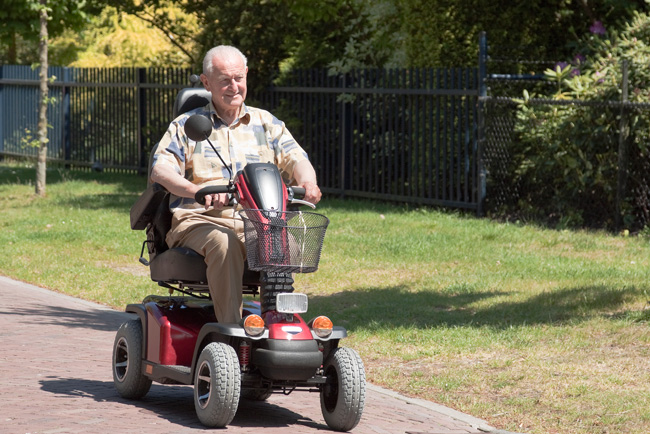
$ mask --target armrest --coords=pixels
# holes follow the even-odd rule
[[[153,219],[161,203],[169,193],[163,186],[157,183],[153,183],[145,190],[131,208],[130,213],[130,222],[132,230],[144,230]]]

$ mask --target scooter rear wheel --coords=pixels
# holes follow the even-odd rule
[[[327,378],[327,383],[322,386],[320,396],[322,414],[328,426],[332,429],[338,431],[348,431],[352,429],[359,423],[365,403],[365,395],[366,387],[365,370],[361,359],[357,352],[349,348],[342,347],[334,349],[327,359],[324,365],[324,373]]]
[[[241,375],[238,356],[232,347],[223,343],[214,342],[207,345],[202,351],[197,362],[194,384],[194,398],[195,408],[198,418],[206,427],[224,427],[232,421],[238,408],[241,386]]]
[[[146,395],[150,388],[152,383],[150,379],[143,375],[141,368],[143,340],[142,325],[139,319],[128,321],[122,324],[118,330],[114,342],[112,361],[112,367],[114,384],[121,397],[128,399],[138,399]]]

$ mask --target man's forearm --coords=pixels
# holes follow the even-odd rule
[[[317,179],[315,171],[311,163],[307,160],[303,160],[297,164],[294,169],[294,179],[298,185],[302,185],[306,183],[311,183],[317,185]]]
[[[153,167],[151,174],[151,178],[153,182],[156,182],[162,185],[175,196],[192,198],[199,188],[185,178],[181,176],[172,168],[168,166],[157,166],[159,165]]]

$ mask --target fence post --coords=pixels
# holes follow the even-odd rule
[[[487,36],[485,31],[479,32],[479,48],[478,71],[478,103],[477,154],[478,185],[477,210],[477,216],[484,216],[484,208],[486,197],[486,178],[487,176],[484,161],[485,129],[485,101],[487,98],[487,86],[486,82],[487,72],[487,52],[488,48],[487,41]]]
[[[0,83],[0,162],[5,158],[1,153],[4,152],[4,126],[5,118],[4,114],[7,111],[4,102],[4,85]],[[4,65],[0,65],[0,80],[4,79]]]
[[[626,187],[628,175],[628,144],[629,128],[627,116],[626,104],[628,101],[628,63],[627,59],[623,59],[622,64],[622,81],[621,85],[622,95],[622,99],[619,134],[617,184],[616,192],[615,215],[615,225],[617,230],[622,228],[622,204],[625,199]]]
[[[62,98],[62,124],[61,133],[62,135],[61,140],[64,150],[64,160],[66,163],[72,160],[71,151],[71,144],[70,105],[70,91],[71,87],[69,84],[71,80],[70,68],[64,66],[63,71],[63,75],[62,79],[63,85],[61,92]],[[65,168],[69,168],[68,163]]]
[[[139,158],[138,164],[140,172],[146,174],[148,170],[145,157],[144,146],[146,139],[144,136],[147,124],[146,109],[146,88],[142,86],[147,80],[146,68],[138,68],[137,71],[136,85],[137,95],[137,113],[138,117],[137,132],[137,146]]]
[[[351,156],[352,119],[352,111],[346,93],[341,93],[341,119],[340,136],[341,162],[340,166],[341,188],[341,194],[344,198],[346,192],[351,188],[351,169],[352,165],[350,156]],[[344,89],[348,87],[349,81],[349,77],[348,73],[341,74],[341,87]]]

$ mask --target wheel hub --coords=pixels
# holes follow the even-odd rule
[[[203,361],[198,369],[197,381],[195,386],[197,395],[198,396],[197,401],[199,406],[203,409],[207,407],[210,399],[211,385],[211,369],[210,365],[207,361]]]

